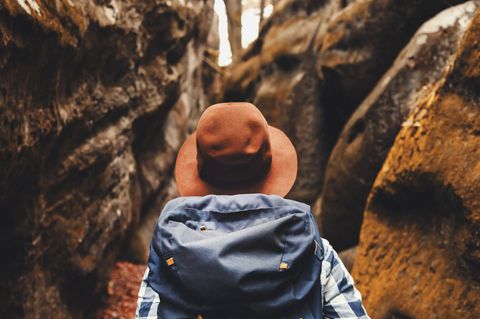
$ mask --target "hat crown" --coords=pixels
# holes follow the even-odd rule
[[[200,177],[213,185],[224,187],[253,183],[261,179],[267,174],[271,164],[271,156],[269,133],[267,122],[259,110],[253,105],[249,103],[223,103],[210,106],[202,115],[198,124],[196,138],[198,170]]]

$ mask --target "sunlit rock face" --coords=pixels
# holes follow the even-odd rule
[[[453,3],[435,2],[425,0],[405,1],[390,0],[340,1],[333,0],[321,1],[281,1],[263,27],[258,38],[246,51],[240,61],[231,66],[225,77],[225,100],[250,100],[259,107],[272,125],[279,127],[287,133],[297,148],[299,159],[299,175],[289,197],[309,203],[315,202],[322,190],[325,169],[328,158],[342,128],[349,117],[371,90],[421,24],[440,11]]]
[[[480,202],[480,63],[480,13],[478,11],[462,40],[453,65],[427,96],[415,104],[413,111],[401,129],[375,182],[367,204],[354,273],[359,288],[362,292],[367,309],[372,318],[474,318],[480,317]]]
[[[322,232],[337,249],[341,250],[357,244],[366,200],[374,180],[380,169],[397,134],[417,100],[431,91],[433,85],[440,80],[457,48],[459,42],[479,5],[471,1],[444,11],[424,24],[413,37],[359,108],[355,111],[346,124],[332,152],[326,170],[323,192],[319,204],[319,224]]]
[[[2,221],[0,225],[0,317],[17,318],[86,318],[94,309],[126,234],[134,234],[137,226],[141,224],[154,201],[171,183],[171,171],[175,152],[204,103],[201,82],[197,82],[201,48],[206,36],[212,11],[212,1],[106,1],[90,1],[4,0],[1,5],[0,38],[0,210]]]

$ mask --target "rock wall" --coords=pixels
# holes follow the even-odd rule
[[[226,73],[224,100],[250,100],[260,107],[271,124],[284,130],[296,145],[300,163],[299,177],[289,197],[314,204],[323,233],[338,250],[355,245],[364,205],[375,177],[383,165],[370,194],[359,246],[341,253],[350,268],[355,259],[354,274],[372,318],[432,318],[479,317],[480,215],[479,90],[480,14],[470,23],[479,2],[470,2],[436,17],[414,35],[419,26],[444,8],[464,1],[385,0],[285,0],[278,4],[272,17],[266,20],[258,38]],[[187,135],[193,130],[200,112],[218,95],[219,77],[205,72],[203,54],[212,15],[213,0],[76,0],[0,0],[0,249],[0,318],[78,318],[91,317],[104,290],[114,262],[121,253],[123,258],[139,262],[146,261],[152,228],[164,201],[177,195],[172,175],[176,152]],[[205,91],[205,78],[216,90]],[[112,315],[110,307],[99,315],[107,317]],[[124,272],[113,278],[117,281],[135,267]],[[134,294],[119,303],[125,306]],[[124,288],[131,292],[135,283]]]
[[[142,198],[142,204],[139,222],[134,224],[131,230],[129,239],[123,252],[125,257],[130,260],[141,263],[146,263],[148,258],[150,242],[155,222],[164,203],[178,195],[173,175],[175,161],[178,150],[190,133],[196,128],[197,120],[202,112],[209,103],[206,90],[210,87],[208,81],[203,81],[203,46],[198,47],[194,46],[205,42],[203,38],[199,43],[189,42],[182,60],[178,65],[178,71],[181,76],[179,82],[178,98],[173,106],[165,110],[160,109],[157,114],[139,119],[134,126],[134,131],[138,139],[133,145],[138,170],[139,182]],[[199,33],[205,36],[207,28]],[[209,25],[203,19],[204,27]]]
[[[230,101],[246,100],[252,102],[261,109],[270,125],[281,128],[292,140],[297,149],[300,169],[296,183],[289,197],[309,202],[315,198],[321,185],[324,173],[319,167],[324,167],[331,145],[321,142],[327,139],[326,133],[322,125],[325,121],[324,111],[319,107],[321,86],[314,68],[315,58],[313,51],[315,37],[320,27],[342,8],[342,1],[283,1],[278,4],[272,16],[265,22],[258,38],[247,50],[241,60],[225,72],[225,100]]]
[[[378,0],[338,1],[334,0],[318,1],[311,0],[301,1],[286,0],[279,3],[273,15],[265,23],[258,38],[246,51],[241,60],[228,70],[225,77],[225,100],[250,100],[262,110],[271,124],[284,130],[296,145],[299,156],[299,174],[296,183],[289,197],[312,204],[322,191],[325,169],[329,155],[345,122],[371,90],[421,24],[446,7],[462,1],[454,1],[450,3],[421,0],[410,1]]]
[[[346,123],[329,159],[325,174],[324,189],[319,204],[319,224],[322,232],[338,250],[342,250],[357,244],[366,200],[375,179],[402,124],[406,119],[416,101],[431,90],[432,86],[441,79],[470,21],[479,5],[474,2],[468,2],[443,11],[423,25],[416,33],[375,87]]]
[[[171,167],[175,152],[199,111],[205,107],[201,79],[202,46],[205,41],[214,1],[94,1],[2,0],[0,4],[0,210],[2,221],[0,225],[0,317],[17,318],[83,318],[93,313],[98,297],[104,290],[111,268],[125,237],[136,234],[157,200],[171,182]],[[137,258],[143,252],[130,248]]]
[[[415,104],[413,111],[401,129],[375,182],[367,204],[354,273],[358,286],[362,292],[367,309],[372,318],[476,318],[480,316],[480,237],[480,161],[480,14],[478,10],[458,49],[454,62],[449,71],[425,98]]]

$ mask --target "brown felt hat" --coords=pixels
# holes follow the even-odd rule
[[[234,103],[220,103],[208,107],[202,115],[198,123],[197,130],[190,135],[180,149],[176,160],[175,177],[179,193],[183,196],[202,196],[210,194],[226,194],[257,193],[272,194],[284,196],[289,192],[295,181],[297,173],[297,156],[294,146],[286,135],[280,130],[268,125],[264,117],[257,107],[250,103],[242,102]]]

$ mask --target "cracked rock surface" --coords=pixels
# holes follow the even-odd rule
[[[145,218],[145,211],[149,210],[153,195],[163,192],[164,186],[171,184],[171,165],[177,148],[200,110],[205,107],[201,82],[190,85],[199,72],[203,44],[208,30],[213,1],[115,1],[92,1],[5,0],[0,2],[0,212],[2,220],[0,224],[0,317],[17,318],[84,318],[94,312],[98,298],[105,290],[110,271],[126,237],[136,233],[135,229]],[[130,256],[141,255],[146,253],[131,248]]]

